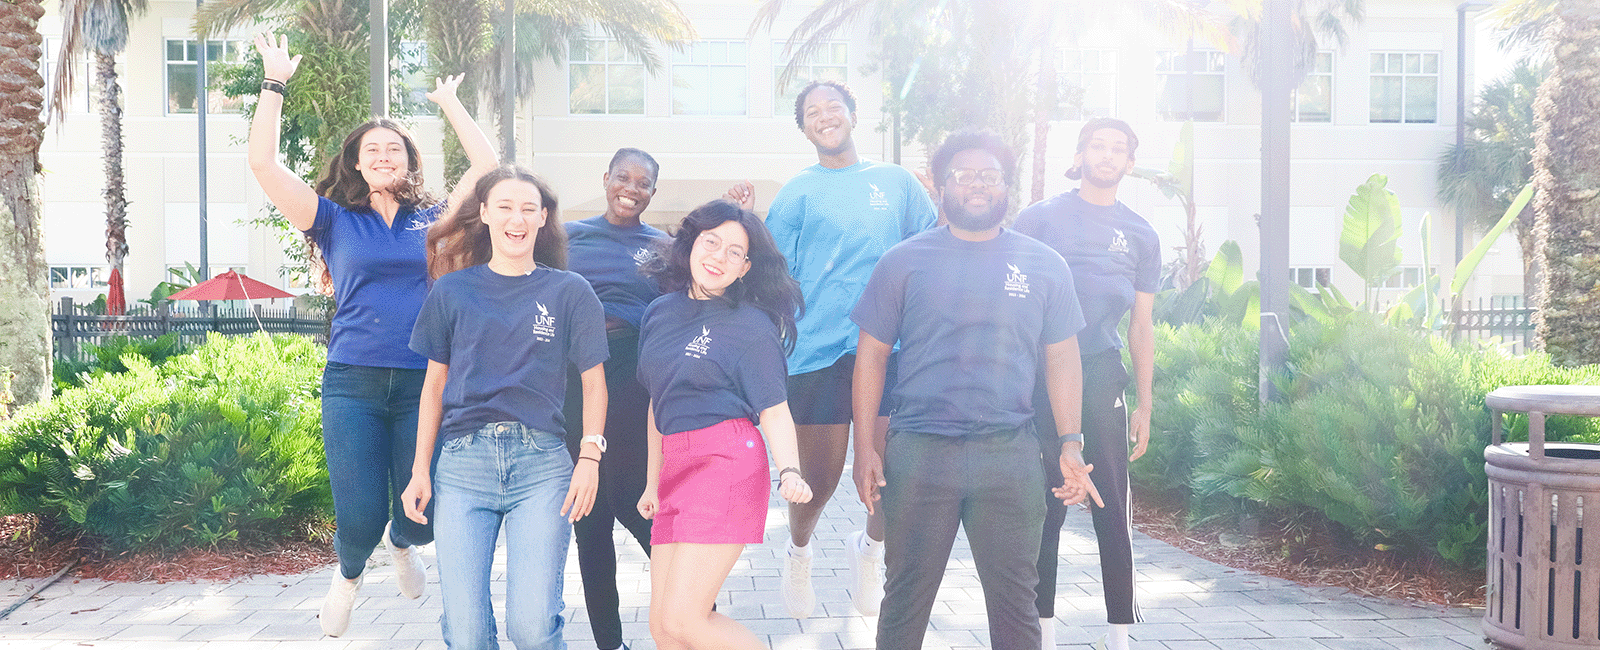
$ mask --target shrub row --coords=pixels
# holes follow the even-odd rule
[[[69,377],[55,399],[23,409],[12,419],[0,424],[0,513],[37,513],[70,531],[98,538],[110,550],[207,546],[233,539],[271,540],[299,534],[332,511],[321,438],[319,380],[326,351],[306,336],[257,334],[233,338],[215,335],[189,353],[168,357],[163,346],[120,346],[121,356],[102,356],[95,369]]]
[[[1182,494],[1189,499],[1191,520],[1263,510],[1285,515],[1314,512],[1346,529],[1355,541],[1472,566],[1483,563],[1487,511],[1483,451],[1490,438],[1490,418],[1483,399],[1489,391],[1504,385],[1600,384],[1600,368],[1556,368],[1539,352],[1513,358],[1495,350],[1451,345],[1434,334],[1382,324],[1372,315],[1358,311],[1333,320],[1304,319],[1292,327],[1288,374],[1273,379],[1282,400],[1257,408],[1257,334],[1219,318],[1179,326],[1157,325],[1154,435],[1147,458],[1133,464],[1134,482],[1144,490]],[[1550,440],[1600,442],[1600,420],[1552,417],[1546,428]],[[1510,439],[1526,439],[1526,417],[1507,417]]]

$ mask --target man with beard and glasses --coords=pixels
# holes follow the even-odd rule
[[[1080,187],[1025,208],[1017,217],[1015,229],[1047,244],[1065,258],[1072,271],[1086,324],[1079,337],[1083,381],[1081,435],[1074,429],[1056,430],[1051,407],[1056,401],[1037,389],[1033,398],[1046,475],[1057,466],[1077,466],[1079,453],[1096,468],[1090,476],[1105,499],[1104,507],[1091,509],[1098,542],[1109,628],[1106,637],[1106,650],[1128,650],[1129,626],[1141,620],[1135,596],[1132,553],[1128,464],[1146,451],[1150,435],[1154,333],[1152,311],[1161,269],[1159,241],[1151,225],[1116,198],[1121,179],[1133,168],[1138,139],[1125,121],[1098,117],[1082,127],[1069,178],[1080,180]],[[1054,616],[1058,542],[1067,509],[1045,494],[1048,509],[1038,561],[1037,607],[1046,622]],[[1131,312],[1127,346],[1132,361],[1137,403],[1130,419],[1123,397],[1130,378],[1122,360],[1119,322]],[[1046,634],[1042,648],[1055,648],[1053,636]]]
[[[860,327],[852,405],[859,422],[878,413],[890,349],[899,342],[899,377],[891,392],[896,404],[886,437],[868,428],[858,428],[854,441],[859,491],[869,511],[882,507],[886,523],[887,577],[877,632],[877,649],[920,648],[959,525],[965,527],[986,603],[992,649],[1035,650],[1042,635],[1035,603],[1036,561],[1046,509],[1038,496],[1047,486],[1034,433],[1032,395],[1039,368],[1058,417],[1055,430],[1077,432],[1081,388],[1077,334],[1083,324],[1071,272],[1062,257],[1038,241],[999,226],[1008,208],[1007,187],[1015,172],[1015,156],[992,132],[953,134],[934,155],[930,165],[949,224],[897,244],[882,256],[850,318]],[[1067,453],[1059,468],[1066,478],[1055,483],[1054,496],[1070,504],[1096,495],[1082,459]]]

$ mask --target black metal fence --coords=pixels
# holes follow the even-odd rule
[[[1480,298],[1475,306],[1469,302],[1462,305],[1460,309],[1451,310],[1449,304],[1445,305],[1446,327],[1451,329],[1453,341],[1489,341],[1496,340],[1501,348],[1512,354],[1521,354],[1532,350],[1534,340],[1533,309],[1524,307],[1512,308],[1487,306]]]
[[[86,361],[83,344],[98,345],[113,337],[154,338],[176,332],[183,347],[201,344],[209,331],[227,335],[237,335],[263,331],[270,333],[295,333],[313,335],[326,342],[328,323],[322,311],[300,311],[292,303],[286,308],[269,309],[256,305],[246,308],[174,309],[167,301],[154,308],[146,306],[130,307],[125,315],[107,316],[65,297],[58,303],[52,303],[52,321],[53,351],[55,359]]]

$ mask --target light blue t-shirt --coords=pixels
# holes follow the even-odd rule
[[[806,313],[797,323],[797,343],[789,358],[789,372],[792,376],[823,369],[856,350],[859,331],[849,318],[881,255],[896,244],[936,224],[937,214],[924,186],[912,173],[897,165],[865,160],[837,170],[813,164],[787,183],[774,199],[765,221],[804,295]]]

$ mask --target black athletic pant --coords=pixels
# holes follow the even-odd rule
[[[610,356],[604,365],[609,399],[605,431],[608,447],[599,465],[599,483],[593,510],[574,525],[585,604],[596,646],[604,650],[619,648],[623,644],[616,579],[617,555],[613,540],[613,521],[620,522],[636,539],[648,556],[651,549],[650,536],[651,522],[638,514],[637,504],[646,484],[648,455],[647,430],[648,393],[636,379],[638,331],[611,332],[609,343]],[[582,434],[582,406],[581,387],[575,370],[570,374],[564,411],[569,449],[576,460]]]
[[[1085,462],[1094,466],[1091,477],[1106,506],[1100,509],[1089,502],[1098,544],[1108,622],[1112,624],[1134,624],[1142,621],[1135,594],[1132,550],[1128,462],[1129,446],[1124,393],[1130,379],[1121,359],[1121,350],[1114,349],[1082,357],[1083,386],[1082,421]],[[1037,605],[1042,619],[1054,617],[1060,533],[1068,508],[1047,491],[1044,496],[1048,506],[1038,563]],[[1042,375],[1035,391],[1036,428],[1043,453],[1042,460],[1048,484],[1058,486],[1064,481],[1059,467],[1060,443]]]

